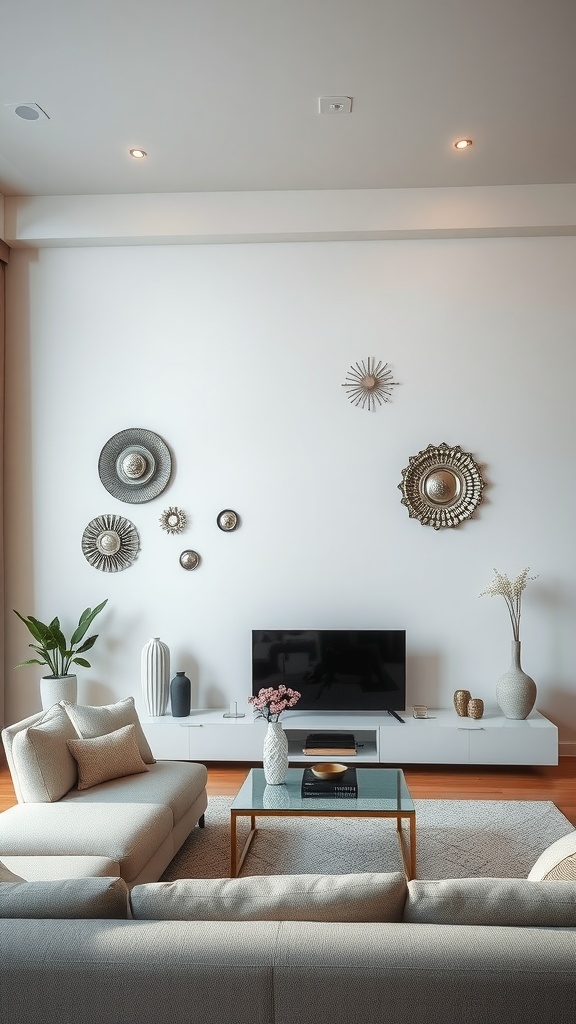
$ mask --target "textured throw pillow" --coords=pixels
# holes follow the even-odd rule
[[[77,735],[85,739],[93,738],[107,734],[127,725],[134,724],[136,731],[136,736],[142,760],[147,764],[153,764],[155,761],[143,731],[136,711],[133,697],[129,697],[112,705],[94,706],[85,706],[62,701],[61,705],[65,710],[75,728]]]
[[[576,829],[556,841],[541,854],[528,875],[528,880],[561,880],[576,881]]]
[[[406,892],[406,879],[402,873],[366,873],[328,876],[311,874],[280,876],[251,876],[229,879],[183,879],[172,882],[149,883],[135,886],[129,894],[133,918],[150,920],[299,921],[352,922],[401,922]]]
[[[17,875],[8,869],[5,864],[0,861],[0,883],[7,882],[23,882],[24,880],[22,877]]]
[[[576,927],[576,886],[569,882],[534,882],[524,879],[466,878],[436,881],[414,880],[409,882],[403,920],[409,923],[483,925],[521,927]]]
[[[122,878],[96,877],[87,877],[78,879],[9,882],[0,887],[0,918],[39,919],[127,919],[129,914],[127,885]]]
[[[78,766],[78,790],[85,790],[104,782],[130,775],[147,772],[148,767],[141,758],[136,738],[134,725],[129,725],[108,734],[90,739],[78,739],[68,740],[68,746]]]
[[[77,774],[76,764],[67,746],[67,741],[77,735],[69,717],[59,705],[53,705],[37,723],[15,734],[12,746],[12,755],[20,782],[22,802],[30,803],[56,802],[76,784]]]

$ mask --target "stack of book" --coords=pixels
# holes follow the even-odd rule
[[[308,735],[303,748],[303,753],[309,755],[349,756],[353,756],[357,754],[357,745],[353,734],[341,733],[320,733]]]
[[[302,798],[314,797],[319,798],[356,798],[358,794],[358,787],[355,767],[349,767],[344,773],[334,780],[321,779],[314,775],[311,768],[304,768],[301,791]]]

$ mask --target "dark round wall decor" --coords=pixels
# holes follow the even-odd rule
[[[402,471],[402,480],[398,487],[403,493],[402,504],[406,506],[410,517],[419,519],[422,525],[428,525],[436,529],[455,527],[472,515],[482,500],[483,480],[478,466],[471,454],[463,451],[459,446],[451,447],[443,443],[437,446],[430,445],[415,456],[410,457],[408,466]]]
[[[102,484],[110,494],[123,501],[130,503],[144,503],[154,498],[162,492],[169,482],[172,466],[171,454],[164,440],[152,431],[142,428],[128,428],[112,436],[103,447],[99,457],[98,469]]]
[[[224,509],[217,515],[217,524],[220,529],[225,532],[230,532],[236,529],[239,524],[239,517],[237,513],[231,509]]]

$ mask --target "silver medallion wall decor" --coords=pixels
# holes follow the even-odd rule
[[[82,550],[86,559],[94,568],[107,572],[114,572],[121,571],[130,566],[137,556],[139,548],[139,536],[133,523],[123,517],[111,514],[97,517],[91,521],[85,529],[82,538]]]
[[[163,530],[169,534],[173,535],[181,533],[185,529],[187,522],[187,517],[183,510],[177,507],[170,507],[161,513],[159,518],[159,522]]]
[[[179,560],[181,567],[187,570],[194,570],[200,565],[200,556],[196,551],[190,550],[186,550],[181,553]]]
[[[392,380],[392,374],[387,365],[380,360],[376,363],[374,357],[368,357],[366,362],[352,364],[346,375],[345,383],[340,385],[346,389],[349,399],[354,405],[370,411],[374,409],[376,402],[380,405],[390,400],[392,388],[398,384]]]
[[[239,524],[239,517],[237,513],[230,509],[225,509],[218,514],[217,519],[217,524],[220,529],[225,532],[230,532],[236,529]]]
[[[161,437],[149,430],[142,428],[130,428],[114,434],[104,446],[100,454],[98,467],[101,482],[110,494],[123,501],[131,503],[144,503],[159,495],[166,487],[171,476],[172,461],[169,449]]]
[[[420,523],[438,529],[457,526],[472,515],[482,500],[484,483],[478,466],[471,454],[463,451],[459,446],[451,447],[443,443],[438,446],[431,445],[409,459],[409,464],[402,472],[402,480],[398,487],[403,492],[402,504],[406,506],[410,517],[419,519]]]

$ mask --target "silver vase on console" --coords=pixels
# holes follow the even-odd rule
[[[150,717],[158,717],[164,715],[167,709],[169,696],[170,670],[170,654],[168,646],[156,636],[150,640],[143,648],[141,658],[141,679],[143,700],[147,713]]]

